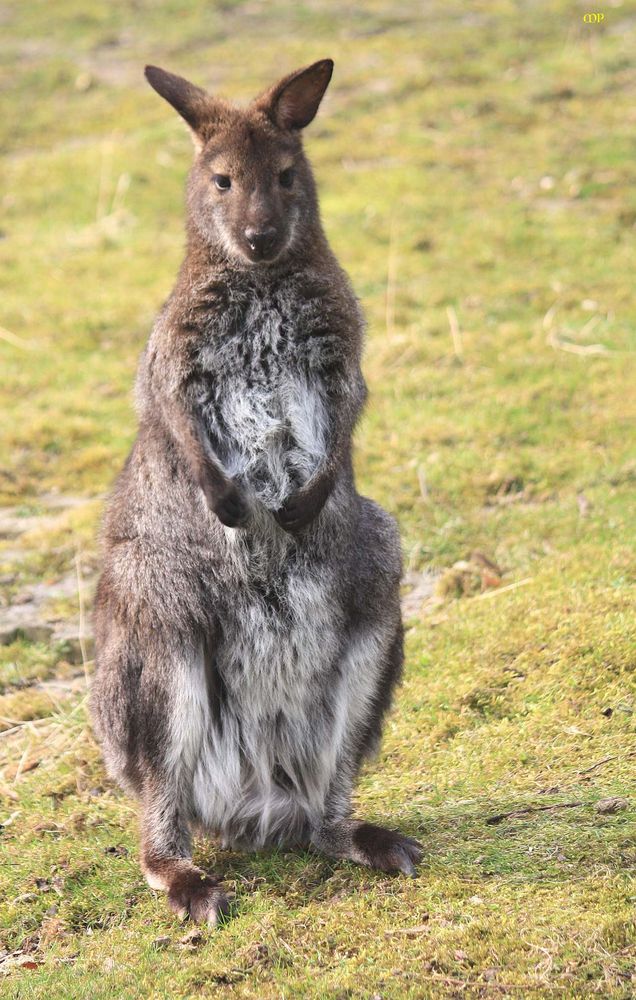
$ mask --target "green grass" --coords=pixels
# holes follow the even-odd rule
[[[608,5],[603,26],[584,24],[582,3],[484,4],[373,0],[355,8],[325,2],[138,2],[90,5],[79,0],[24,0],[2,13],[0,150],[4,153],[0,258],[2,284],[0,502],[27,515],[44,513],[50,491],[87,498],[0,549],[0,586],[7,601],[32,583],[72,573],[77,551],[87,567],[96,563],[99,505],[135,434],[131,388],[136,359],[178,266],[182,248],[182,186],[191,153],[185,128],[142,81],[143,63],[156,62],[242,100],[285,71],[329,54],[336,60],[335,82],[306,141],[316,167],[328,237],[356,285],[370,323],[365,369],[372,397],[356,441],[358,483],[399,517],[407,567],[441,571],[478,549],[502,566],[508,591],[445,599],[408,624],[406,674],[379,759],[365,772],[358,794],[359,814],[421,836],[427,851],[417,880],[388,877],[308,854],[233,855],[201,842],[197,856],[223,874],[238,896],[230,923],[191,938],[144,883],[137,866],[135,805],[107,783],[86,722],[85,697],[33,683],[74,673],[61,648],[19,640],[0,649],[1,820],[0,959],[3,995],[18,998],[308,997],[634,996],[636,990],[635,849],[636,483],[636,321],[633,305],[633,256],[636,219],[634,5]],[[599,799],[627,798],[627,810],[597,812]],[[489,816],[553,805],[490,825]]]

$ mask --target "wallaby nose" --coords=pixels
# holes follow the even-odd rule
[[[245,230],[245,237],[251,249],[260,255],[266,254],[272,247],[278,232],[274,226],[266,226],[258,229],[249,227]]]

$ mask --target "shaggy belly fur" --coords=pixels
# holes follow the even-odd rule
[[[289,569],[277,568],[270,582],[276,593],[263,594],[257,580],[248,576],[221,599],[219,610],[221,640],[209,651],[202,648],[185,667],[179,689],[180,704],[173,707],[172,747],[190,776],[192,822],[220,838],[227,846],[246,847],[307,842],[308,831],[324,815],[327,796],[346,748],[347,737],[367,713],[378,680],[374,664],[392,636],[377,628],[354,635],[346,626],[332,567],[306,569],[300,559],[289,568],[288,536],[281,537],[279,555]],[[235,561],[246,567],[254,551],[238,533],[227,530]]]
[[[337,634],[341,617],[333,606],[333,589],[328,573],[292,573],[278,586],[277,607],[248,585],[232,594],[221,614],[221,633],[226,636],[208,656],[202,651],[184,691],[178,717],[187,719],[189,751],[191,758],[193,820],[231,845],[257,847],[269,843],[305,842],[310,825],[322,815],[349,711],[333,672],[343,645]],[[211,675],[215,678],[212,692],[206,678]]]

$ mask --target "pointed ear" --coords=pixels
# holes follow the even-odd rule
[[[332,75],[334,65],[332,59],[324,59],[285,77],[256,100],[255,105],[266,114],[281,129],[301,129],[308,125],[314,118]]]
[[[146,78],[155,91],[173,106],[194,132],[199,136],[206,132],[213,123],[217,115],[217,108],[214,99],[203,90],[181,77],[154,66],[145,66],[145,73]]]

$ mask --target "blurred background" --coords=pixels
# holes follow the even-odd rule
[[[497,983],[628,996],[633,974],[633,910],[627,878],[636,860],[629,836],[634,751],[636,325],[633,288],[636,215],[635,4],[613,0],[596,9],[579,2],[368,0],[364,3],[155,0],[88,4],[85,0],[0,3],[1,174],[0,209],[0,749],[3,837],[13,860],[3,874],[0,958],[17,984],[31,961],[28,996],[84,996],[75,977],[83,969],[96,996],[198,995],[194,959],[228,996],[440,996],[443,988],[494,989]],[[180,938],[139,878],[131,806],[106,783],[85,720],[85,693],[91,666],[90,607],[98,557],[97,529],[101,504],[135,436],[132,388],[137,358],[176,273],[183,250],[183,185],[193,151],[185,126],[143,81],[143,65],[153,62],[241,103],[285,73],[328,55],[336,61],[333,82],[305,141],[319,181],[324,226],[369,318],[365,363],[371,398],[355,441],[358,484],[398,516],[404,540],[407,676],[381,758],[360,788],[366,814],[422,836],[431,847],[425,880],[406,886],[309,858],[223,860],[245,913],[217,946],[204,939],[195,956],[174,967]],[[530,801],[551,806],[537,818],[485,825],[486,815],[513,812]],[[392,936],[397,925],[425,926],[429,930]],[[264,942],[261,956],[243,951],[255,939]],[[132,968],[139,977],[139,995],[127,983]],[[598,810],[607,798],[623,805]]]

